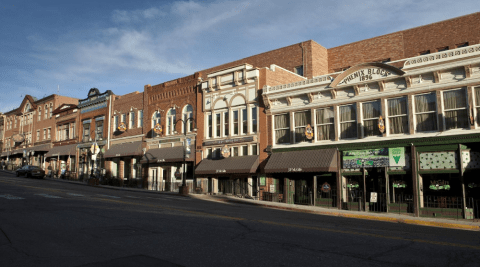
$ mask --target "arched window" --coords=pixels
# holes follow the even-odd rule
[[[166,125],[167,129],[166,134],[169,135],[173,134],[175,126],[176,116],[176,110],[174,109],[170,109],[167,114],[167,118]]]
[[[193,108],[192,106],[188,104],[183,108],[182,115],[182,116],[185,123],[189,118],[193,118]],[[186,125],[187,129],[183,129],[183,123],[182,126],[182,132],[191,132],[193,129],[193,119],[190,119],[187,123]]]
[[[156,111],[153,113],[152,120],[152,124],[151,128],[154,129],[154,128],[157,123],[160,124],[161,122],[161,117],[160,112]]]
[[[24,112],[28,112],[30,109],[30,105],[28,102],[25,106]]]

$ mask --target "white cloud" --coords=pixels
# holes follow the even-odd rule
[[[142,21],[146,19],[151,19],[157,17],[165,16],[167,14],[166,13],[157,8],[154,7],[142,10],[127,11],[125,10],[114,10],[112,13],[112,21],[116,23],[125,23],[138,22]]]

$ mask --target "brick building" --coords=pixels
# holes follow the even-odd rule
[[[105,153],[107,177],[111,177],[119,180],[120,184],[127,184],[131,186],[141,186],[142,170],[140,161],[143,154],[142,150],[143,146],[142,143],[144,136],[144,129],[143,125],[144,119],[144,93],[137,92],[112,97],[112,108],[109,116],[112,121],[110,128],[109,148]]]
[[[79,114],[77,132],[79,139],[77,146],[77,151],[78,159],[77,163],[78,179],[85,179],[92,174],[98,175],[103,172],[105,175],[105,161],[104,154],[109,148],[109,140],[111,128],[109,126],[111,122],[110,114],[112,114],[111,108],[114,95],[112,91],[108,90],[101,94],[97,88],[93,88],[89,90],[87,98],[78,101],[78,106]],[[92,147],[95,143],[98,147],[98,154],[95,156],[92,152]]]
[[[52,141],[52,147],[45,156],[49,161],[52,168],[52,173],[56,174],[58,178],[62,176],[70,178],[77,179],[77,161],[78,157],[77,155],[76,146],[79,141],[77,128],[79,123],[78,124],[79,114],[77,104],[63,104],[55,109],[52,113],[55,119],[55,137]]]
[[[20,106],[16,109],[5,113],[4,116],[5,123],[4,130],[4,137],[5,143],[1,157],[11,165],[10,168],[27,164],[39,166],[46,168],[50,165],[45,160],[45,155],[50,149],[55,138],[55,120],[53,117],[53,110],[64,103],[70,103],[75,104],[79,100],[74,98],[56,95],[54,94],[41,99],[37,99],[29,95],[26,95]]]
[[[193,185],[195,160],[196,154],[194,154],[198,123],[196,116],[197,104],[196,90],[198,81],[198,74],[195,74],[153,86],[146,85],[144,91],[144,127],[146,152],[141,161],[144,169],[144,187],[150,190],[154,190],[177,191],[182,183],[182,176],[185,175],[190,191],[194,189]],[[184,146],[186,155],[184,164]]]

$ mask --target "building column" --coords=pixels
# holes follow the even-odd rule
[[[316,206],[317,192],[317,176],[313,176],[313,196],[312,205],[315,206]]]
[[[119,165],[119,170],[118,179],[120,180],[120,184],[121,186],[123,185],[124,173],[125,162],[124,159],[121,158],[119,162],[120,166]]]
[[[251,196],[253,196],[253,181],[252,177],[248,177],[247,180],[248,195]]]
[[[218,194],[218,178],[211,178],[212,180],[212,193],[214,194]]]

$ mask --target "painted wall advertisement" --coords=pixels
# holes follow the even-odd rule
[[[344,169],[370,168],[377,167],[405,166],[405,147],[399,147],[397,148],[385,148],[373,149],[361,150],[343,151],[343,156],[342,160]]]

